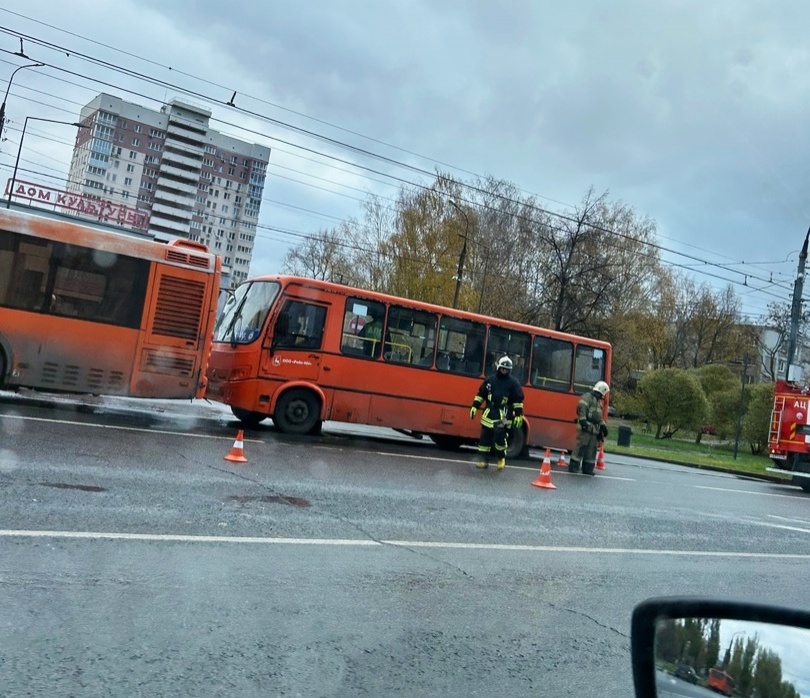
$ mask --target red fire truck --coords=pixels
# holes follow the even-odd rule
[[[775,466],[766,470],[783,474],[787,471],[792,473],[791,484],[797,485],[810,494],[810,386],[779,380],[775,386],[769,437],[769,454]]]

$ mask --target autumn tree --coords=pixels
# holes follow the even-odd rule
[[[767,447],[770,427],[773,398],[774,384],[770,383],[752,384],[748,390],[748,405],[742,423],[741,437],[750,444],[751,454],[758,455]]]
[[[740,389],[739,380],[727,365],[721,364],[709,364],[694,371],[708,402],[709,410],[707,419],[722,437],[732,432],[736,417],[739,403]],[[702,429],[697,429],[696,443],[700,443],[702,435]]]
[[[670,436],[682,428],[693,428],[703,424],[709,409],[708,403],[698,380],[694,375],[682,369],[662,369],[646,373],[639,382],[636,400],[647,418],[656,428],[656,438],[660,439],[663,435]]]

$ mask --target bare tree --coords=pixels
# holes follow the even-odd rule
[[[349,266],[343,240],[339,233],[334,229],[322,230],[315,234],[307,237],[300,245],[287,251],[284,262],[284,271],[294,275],[323,280],[332,280],[349,274]]]

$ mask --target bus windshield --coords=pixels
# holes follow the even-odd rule
[[[274,281],[254,281],[240,285],[226,303],[216,326],[215,335],[215,342],[247,343],[254,341],[259,335],[268,313],[280,289],[279,283]]]

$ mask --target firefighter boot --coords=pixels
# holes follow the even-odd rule
[[[476,469],[487,469],[489,465],[489,452],[479,452],[476,463]]]
[[[501,456],[498,460],[496,466],[498,471],[502,471],[505,467],[506,464],[505,457]]]
[[[579,473],[580,469],[580,461],[572,455],[569,460],[568,465],[568,473]]]

